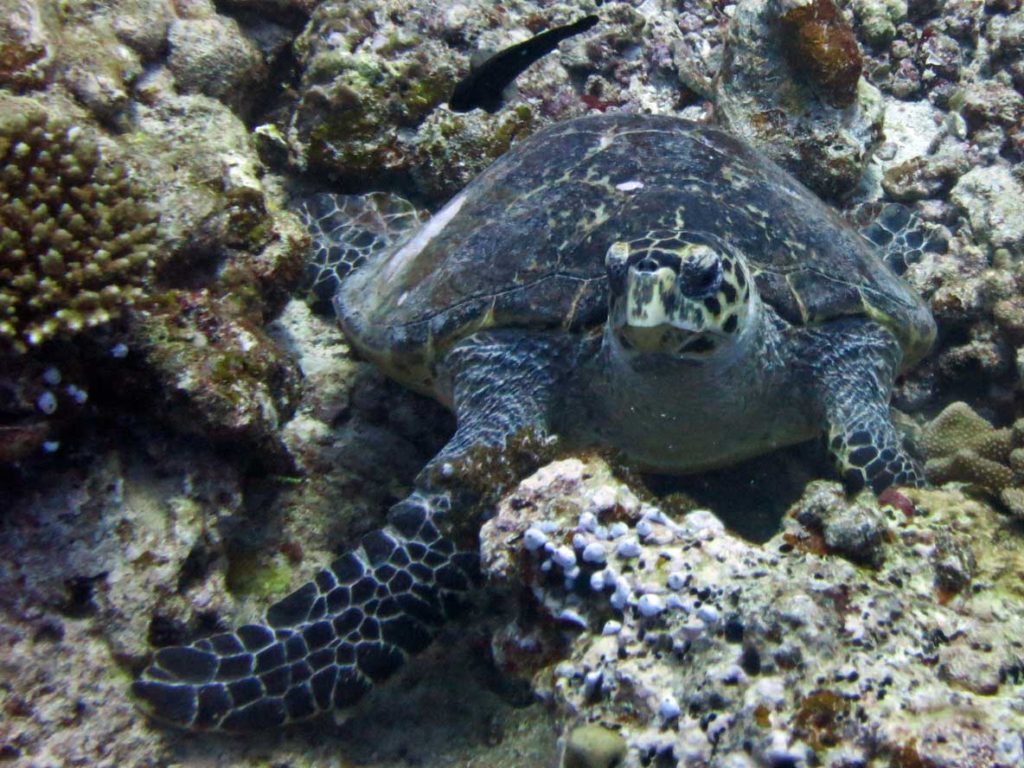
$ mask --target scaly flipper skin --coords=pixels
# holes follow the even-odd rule
[[[828,429],[829,446],[846,486],[853,491],[868,486],[877,494],[891,486],[919,486],[924,484],[924,476],[917,462],[904,448],[902,439],[892,423],[889,400],[900,357],[899,345],[889,332],[864,320],[838,321],[828,334],[814,333],[811,347],[818,373]]]
[[[380,193],[357,196],[344,196],[328,194],[318,194],[302,201],[296,210],[313,238],[314,248],[306,264],[312,292],[320,301],[331,302],[342,279],[374,256],[399,245],[425,221],[426,215],[403,198]]]
[[[451,499],[466,500],[462,491],[474,478],[459,478],[461,468],[475,466],[481,451],[505,452],[507,440],[525,430],[545,434],[549,393],[563,362],[543,338],[501,333],[477,335],[450,353],[458,428],[450,442],[418,477],[419,489],[390,510],[387,527],[364,536],[358,548],[340,557],[308,583],[268,609],[264,624],[252,624],[184,646],[161,649],[132,689],[145,711],[157,720],[188,729],[246,732],[284,725],[353,705],[375,684],[387,679],[408,657],[429,645],[438,627],[462,604],[461,596],[478,580],[478,552],[458,549],[452,532],[478,527],[466,510],[451,509]]]
[[[408,656],[428,646],[436,630],[460,603],[459,598],[477,578],[477,554],[457,551],[455,544],[438,531],[448,506],[448,496],[415,493],[390,511],[388,526],[365,536],[357,549],[335,560],[311,581],[268,609],[265,624],[253,624],[185,646],[162,648],[132,690],[152,717],[177,726],[198,730],[255,731],[302,720],[322,712],[355,704],[371,687],[396,671]]]

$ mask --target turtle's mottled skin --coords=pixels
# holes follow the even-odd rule
[[[727,133],[668,117],[602,114],[553,126],[517,146],[467,187],[411,238],[388,249],[355,249],[370,259],[344,279],[334,301],[351,342],[394,378],[449,405],[458,417],[456,435],[419,475],[413,495],[393,508],[388,525],[268,611],[267,622],[160,652],[134,689],[152,715],[183,727],[245,731],[289,722],[352,703],[429,641],[434,629],[473,580],[475,557],[452,543],[479,524],[480,500],[473,472],[487,456],[505,456],[524,434],[536,439],[556,434],[565,446],[611,446],[646,468],[683,473],[717,467],[825,433],[846,482],[852,487],[918,483],[921,476],[890,421],[889,400],[894,375],[926,354],[936,329],[927,309],[880,260],[873,246],[782,170]]]

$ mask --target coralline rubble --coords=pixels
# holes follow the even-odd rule
[[[485,571],[516,593],[524,588],[533,607],[498,637],[496,653],[509,669],[534,673],[534,685],[556,705],[570,734],[582,722],[619,732],[629,747],[622,765],[795,766],[809,765],[1014,766],[1024,761],[1024,637],[1020,536],[1005,517],[957,492],[913,490],[890,495],[891,504],[879,506],[868,494],[848,502],[837,483],[815,482],[789,513],[779,534],[758,546],[731,535],[710,511],[694,511],[675,521],[616,481],[603,461],[569,459],[546,466],[509,495],[483,531]]]

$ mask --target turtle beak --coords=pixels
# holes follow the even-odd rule
[[[619,336],[634,350],[644,352],[678,353],[687,349],[705,335],[702,315],[687,312],[686,299],[680,292],[679,270],[671,266],[657,264],[645,259],[628,267],[623,300],[624,314]]]
[[[686,351],[696,341],[703,337],[701,333],[679,328],[667,323],[654,326],[636,326],[627,324],[620,329],[619,335],[629,348],[638,352],[651,353],[680,353]]]

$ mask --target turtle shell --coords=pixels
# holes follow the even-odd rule
[[[614,241],[636,239],[655,229],[675,228],[721,238],[746,255],[762,299],[791,325],[817,324],[842,316],[868,316],[887,326],[901,342],[908,365],[927,353],[935,333],[934,321],[922,301],[884,265],[872,245],[792,177],[748,145],[721,130],[666,116],[608,114],[581,118],[551,126],[515,146],[448,203],[413,238],[356,271],[343,284],[335,300],[339,318],[354,343],[396,377],[417,388],[430,391],[433,365],[456,341],[481,329],[516,327],[580,332],[601,324],[607,314],[606,251]]]

